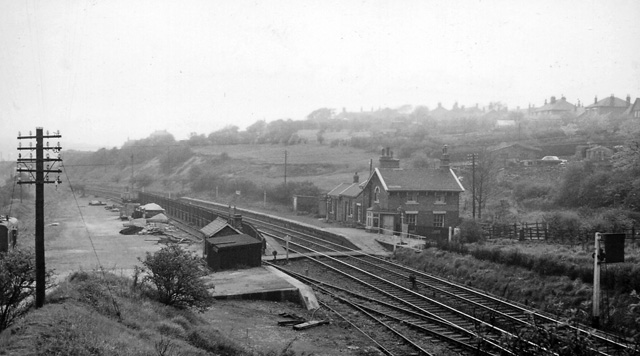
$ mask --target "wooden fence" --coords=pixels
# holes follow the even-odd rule
[[[495,239],[500,238],[524,240],[539,240],[543,241],[567,244],[578,244],[593,241],[596,230],[580,229],[572,229],[559,226],[550,226],[548,223],[536,222],[534,223],[493,224],[482,224],[483,231],[485,239]],[[640,231],[633,225],[630,229],[624,229],[614,232],[621,233],[625,233],[627,239],[633,241],[640,240]],[[599,231],[604,233],[609,231]]]

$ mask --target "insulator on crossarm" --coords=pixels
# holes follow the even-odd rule
[[[21,159],[21,153],[18,154],[18,159]]]

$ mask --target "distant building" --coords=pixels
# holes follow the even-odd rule
[[[631,104],[623,114],[623,115],[627,117],[640,119],[640,98],[636,98],[633,104]],[[630,97],[629,100],[630,102]]]
[[[488,153],[497,160],[496,161],[500,166],[505,167],[511,164],[520,164],[526,161],[532,161],[541,157],[542,149],[516,142],[517,143],[502,143],[496,147],[489,148]]]
[[[624,113],[631,104],[630,101],[631,100],[629,94],[625,100],[615,97],[613,94],[609,97],[598,101],[596,96],[594,100],[594,103],[590,105],[585,107],[587,113],[596,113],[600,115],[606,115],[610,114],[615,115],[620,115]]]
[[[566,99],[563,95],[558,101],[555,96],[551,96],[549,103],[545,99],[545,104],[541,107],[537,108],[532,111],[535,116],[549,115],[547,116],[560,116],[564,114],[576,112],[576,106],[566,101]]]
[[[586,159],[592,161],[601,162],[605,161],[609,161],[614,152],[612,149],[602,146],[598,145],[585,150]]]

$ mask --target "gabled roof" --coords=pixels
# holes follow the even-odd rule
[[[607,147],[598,145],[597,146],[591,147],[586,149],[586,152],[596,151],[603,150],[601,151],[606,151],[612,153],[613,153],[613,150]]]
[[[494,147],[488,149],[488,151],[492,151],[491,152],[495,151],[514,146],[518,146],[526,149],[538,151],[542,151],[542,149],[535,147],[523,144],[518,142],[514,143],[510,143],[502,142],[502,143]]]
[[[633,104],[628,107],[623,114],[623,115],[632,116],[634,111],[640,111],[640,98],[636,98]]]
[[[454,172],[450,169],[384,169],[376,168],[374,174],[378,176],[383,186],[386,191],[439,191],[460,192],[465,191]]]
[[[342,183],[330,191],[327,195],[334,197],[344,196],[349,197],[355,197],[359,195],[362,190],[359,186],[359,183]]]
[[[533,111],[537,112],[560,111],[571,111],[575,110],[575,105],[571,104],[572,103],[567,102],[565,98],[559,98],[561,99],[557,100],[553,103],[549,103],[538,108]]]
[[[612,96],[605,98],[598,101],[597,102],[586,107],[587,109],[591,108],[604,107],[628,107],[629,103],[626,101],[622,99]]]
[[[227,227],[233,230],[238,234],[242,233],[228,224],[227,220],[220,217],[217,217],[216,219],[205,226],[200,230],[206,237],[210,237],[215,236],[218,232]]]

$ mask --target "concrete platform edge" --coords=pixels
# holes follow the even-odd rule
[[[310,287],[296,279],[275,268],[270,266],[264,267],[272,273],[287,281],[289,283],[296,287],[300,296],[301,303],[305,306],[307,310],[314,310],[319,308],[319,304],[315,295],[311,287]]]

